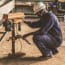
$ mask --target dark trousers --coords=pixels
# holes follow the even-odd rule
[[[44,34],[45,35],[35,35],[33,36],[33,40],[34,42],[41,52],[43,54],[45,51],[50,49],[51,50],[56,48],[60,46],[60,45],[53,36],[48,35]]]

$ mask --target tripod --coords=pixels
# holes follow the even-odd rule
[[[22,18],[23,19],[24,18],[24,14],[22,13],[12,13],[8,15],[8,16],[6,15],[3,17],[6,18],[6,17],[7,16],[7,18],[9,18],[12,22],[12,27],[11,25],[12,29],[11,28],[12,35],[11,33],[12,36],[9,40],[11,39],[12,41],[12,54],[9,54],[10,57],[18,57],[18,55],[15,53],[15,40],[20,38],[26,41],[29,45],[30,43],[25,39],[23,39],[24,38],[20,35],[15,35],[15,20],[19,20],[16,22],[19,23],[19,31],[21,28],[20,22]],[[8,31],[6,31],[1,38],[2,41],[2,39],[5,35],[7,32]],[[19,56],[24,55],[26,54],[22,53],[19,55]]]

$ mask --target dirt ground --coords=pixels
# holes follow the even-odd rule
[[[41,54],[37,47],[35,45],[32,39],[33,36],[32,35],[26,38],[27,41],[28,39],[28,42],[27,42],[21,38],[16,40],[15,47],[16,54],[18,52],[24,53],[26,54],[22,56],[17,58],[7,58],[8,54],[13,53],[11,52],[12,48],[12,44],[11,40],[7,41],[10,36],[11,38],[11,32],[8,32],[5,36],[0,43],[0,65],[65,65],[65,43],[64,45],[65,41],[65,22],[60,22],[61,27],[63,35],[63,42],[60,48],[58,48],[59,52],[58,54],[53,56],[53,57],[49,59],[44,58],[40,58],[38,57],[42,55]],[[16,30],[16,34],[18,34],[22,36],[23,35],[34,31],[38,29],[34,29],[34,30],[26,25],[27,24],[22,23],[21,30],[20,32]],[[3,30],[1,26],[0,29],[1,32]],[[30,44],[27,43],[30,42]],[[2,35],[1,33],[0,36]]]

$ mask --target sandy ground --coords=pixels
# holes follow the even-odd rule
[[[3,57],[7,57],[9,53],[13,53],[11,52],[12,48],[12,44],[11,40],[7,41],[10,36],[11,38],[11,32],[7,33],[3,39],[0,43],[0,65],[65,65],[65,43],[64,45],[65,41],[65,35],[64,37],[65,31],[65,22],[61,22],[60,25],[61,23],[61,27],[63,35],[63,43],[59,49],[58,47],[59,53],[58,54],[53,56],[53,57],[49,59],[44,58],[40,58],[38,57],[42,55],[41,54],[37,47],[35,45],[32,39],[32,35],[26,38],[31,44],[29,44],[24,40],[21,38],[16,40],[15,46],[15,50],[16,52],[20,52],[25,53],[25,55],[18,58],[5,58]],[[20,32],[16,31],[16,34],[22,35],[21,36],[30,32],[32,32],[38,29],[34,29],[34,30],[26,25],[27,24],[22,23],[21,30]],[[2,31],[3,30],[0,26],[0,31]],[[0,36],[2,35],[1,33]]]

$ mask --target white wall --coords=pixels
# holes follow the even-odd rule
[[[14,0],[11,1],[5,5],[1,7],[0,8],[0,20],[2,18],[2,14],[7,14],[11,11],[12,11],[15,6],[15,4]]]
[[[1,5],[7,0],[0,0],[0,5]]]

